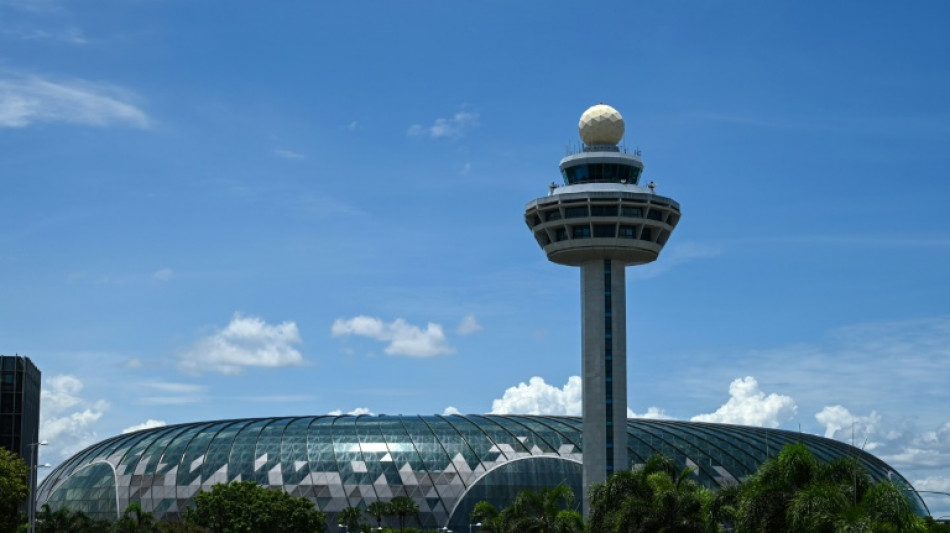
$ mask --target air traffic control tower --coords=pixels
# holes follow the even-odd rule
[[[551,262],[581,268],[581,291],[583,410],[583,482],[586,515],[586,493],[592,484],[603,483],[612,472],[629,468],[627,441],[626,291],[625,267],[650,263],[656,259],[680,219],[680,205],[672,199],[654,194],[655,185],[640,186],[643,164],[638,153],[629,153],[618,146],[626,129],[619,111],[601,103],[588,109],[580,118],[579,131],[582,144],[580,151],[567,156],[559,162],[564,185],[551,184],[550,193],[529,203],[525,211],[525,221]]]

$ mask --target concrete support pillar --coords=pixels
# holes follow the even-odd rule
[[[607,259],[594,259],[581,263],[581,288],[583,411],[583,461],[584,515],[589,511],[587,492],[592,484],[604,483],[608,475],[628,467],[626,423],[627,397],[626,391],[625,272],[623,262]]]

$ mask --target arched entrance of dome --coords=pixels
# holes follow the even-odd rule
[[[549,456],[533,456],[520,458],[509,461],[485,473],[467,488],[452,510],[446,525],[449,529],[461,533],[469,531],[471,512],[479,501],[487,501],[500,510],[513,503],[519,492],[526,489],[535,491],[560,485],[566,485],[574,492],[576,505],[579,511],[582,500],[582,462],[551,455]]]

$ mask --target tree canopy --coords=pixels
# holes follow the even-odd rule
[[[284,491],[267,489],[249,481],[237,482],[225,484],[217,484],[209,491],[198,494],[185,514],[185,521],[205,528],[211,533],[280,533],[323,532],[327,530],[325,514],[315,508],[313,502],[303,498],[294,497]]]
[[[29,495],[29,488],[27,482],[29,469],[23,460],[16,454],[4,448],[0,448],[0,531],[14,531],[23,520],[19,515],[19,508],[27,499]]]

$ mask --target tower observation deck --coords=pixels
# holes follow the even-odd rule
[[[608,105],[598,104],[585,111],[578,124],[583,149],[560,160],[563,186],[552,184],[549,195],[534,200],[526,206],[525,221],[551,262],[581,268],[582,369],[583,391],[583,480],[586,515],[587,510],[586,493],[592,484],[603,483],[612,472],[630,468],[627,452],[626,305],[625,267],[655,261],[680,219],[680,205],[670,198],[656,195],[652,181],[646,188],[640,185],[644,165],[638,154],[626,153],[617,146],[623,137],[625,125],[621,114]]]

